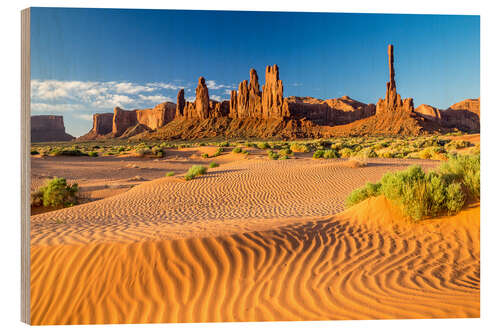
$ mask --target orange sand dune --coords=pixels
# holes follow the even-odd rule
[[[31,217],[32,244],[85,243],[99,241],[132,241],[214,236],[231,233],[262,230],[296,221],[303,218],[330,216],[343,210],[345,198],[354,189],[363,185],[368,181],[377,181],[387,171],[401,170],[416,162],[427,168],[436,166],[439,162],[426,160],[372,159],[369,166],[357,169],[346,167],[343,160],[321,160],[305,159],[273,161],[266,158],[237,161],[212,169],[205,175],[187,182],[181,176],[165,177],[141,184],[123,193],[106,199]]]
[[[218,237],[194,238],[174,240],[66,245],[37,245],[32,247],[32,324],[61,324],[244,321],[400,318],[479,317],[479,206],[467,210],[454,217],[441,218],[417,227],[408,227],[403,232],[395,231],[382,218],[389,214],[374,214],[369,225],[360,220],[387,206],[384,198],[375,198],[357,208],[357,214],[348,211],[337,217],[322,219],[272,229]]]
[[[146,182],[124,193],[105,199],[32,217],[31,278],[31,324],[65,324],[293,320],[400,318],[479,317],[479,205],[472,207],[456,216],[430,220],[418,225],[406,223],[400,211],[381,197],[368,200],[344,212],[343,201],[350,191],[368,181],[377,181],[384,172],[402,169],[417,162],[427,168],[437,165],[432,161],[374,159],[369,166],[358,169],[346,167],[343,161],[303,159],[279,161],[252,159],[227,164],[189,182],[173,177]]]

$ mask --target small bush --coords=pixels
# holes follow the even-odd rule
[[[209,154],[208,153],[204,153],[200,155],[202,156],[200,157],[205,158],[209,158]]]
[[[283,148],[285,149],[282,149],[278,152],[280,156],[281,155],[291,155],[293,154],[292,150],[288,148]]]
[[[281,160],[285,160],[289,159],[289,156],[287,155],[280,155],[278,159]]]
[[[223,148],[218,148],[216,152],[212,155],[212,157],[216,157],[221,155],[223,151]]]
[[[339,155],[336,150],[330,149],[324,151],[323,158],[328,159],[335,158],[339,158]]]
[[[308,145],[307,144],[293,143],[290,146],[290,150],[291,148],[292,152],[298,152],[305,153],[310,152],[310,149]]]
[[[353,168],[357,168],[367,166],[368,163],[366,158],[358,156],[357,156],[349,158],[346,162],[346,166]]]
[[[209,168],[215,168],[219,166],[219,164],[215,162],[211,162],[209,165]]]
[[[55,207],[67,207],[72,206],[77,203],[77,199],[76,195],[78,191],[78,186],[76,183],[70,186],[69,186],[64,178],[58,178],[56,177],[49,181],[48,181],[46,185],[31,195],[31,204],[34,206]]]
[[[279,157],[279,155],[275,152],[272,150],[268,150],[267,153],[268,153],[268,157],[273,160],[277,160]]]
[[[270,145],[266,142],[261,142],[257,143],[257,148],[262,149],[269,149],[270,147]]]
[[[188,171],[184,178],[187,180],[192,180],[194,177],[205,174],[207,172],[207,168],[205,166],[197,165],[193,165]]]
[[[455,140],[446,144],[445,148],[448,150],[454,150],[467,148],[473,146],[473,145],[471,142],[463,140]]]
[[[151,150],[148,148],[140,148],[135,150],[136,154],[140,157],[143,157],[148,154],[151,154]]]
[[[348,148],[344,148],[340,150],[339,153],[342,158],[347,158],[351,157],[354,153],[354,151],[352,149]]]
[[[243,150],[239,147],[237,147],[233,149],[232,152],[235,153],[241,153],[242,151]]]
[[[229,147],[230,145],[228,141],[223,142],[219,143],[219,147]]]
[[[318,150],[313,153],[313,158],[317,159],[322,158],[323,158],[325,151],[323,150]]]
[[[92,151],[88,153],[88,156],[93,157],[97,157],[98,155],[98,153],[94,151]]]
[[[166,173],[165,176],[168,177],[174,176],[176,174],[172,171],[170,171]]]

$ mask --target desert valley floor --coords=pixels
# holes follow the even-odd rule
[[[295,320],[478,317],[480,312],[479,203],[453,216],[431,219],[418,224],[407,223],[399,210],[382,197],[373,198],[345,211],[344,203],[348,193],[369,181],[377,181],[385,172],[405,169],[413,163],[428,169],[436,167],[440,161],[374,158],[363,168],[349,168],[343,159],[322,160],[312,159],[312,154],[300,154],[289,160],[269,160],[265,155],[252,151],[249,156],[228,153],[212,159],[221,165],[189,182],[179,176],[193,164],[207,163],[199,155],[204,152],[212,154],[216,147],[181,148],[161,159],[117,156],[89,157],[32,157],[32,189],[40,186],[46,179],[56,176],[78,183],[91,202],[31,216],[31,324],[68,324]],[[164,177],[166,171],[175,171],[175,177]]]

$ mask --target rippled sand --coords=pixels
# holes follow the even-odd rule
[[[188,182],[179,177],[155,179],[109,198],[32,217],[32,324],[47,324],[293,320],[396,318],[479,317],[479,207],[473,207],[456,216],[431,221],[419,226],[409,225],[395,208],[381,198],[372,199],[352,209],[336,215],[344,210],[343,202],[348,193],[368,181],[377,181],[384,172],[402,169],[417,162],[427,167],[434,167],[437,162],[373,159],[368,167],[353,169],[346,167],[342,161],[302,159],[275,161],[254,158],[231,162],[210,170],[208,174]]]

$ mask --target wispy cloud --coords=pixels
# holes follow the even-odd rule
[[[227,89],[234,88],[234,86],[230,85],[219,84],[215,82],[217,81],[211,80],[207,80],[206,83],[208,89],[214,90]]]
[[[103,82],[91,81],[70,81],[48,80],[38,80],[34,79],[31,84],[32,111],[36,113],[45,112],[69,112],[77,110],[97,110],[100,112],[104,109],[111,109],[117,106],[124,108],[140,108],[151,107],[153,102],[157,104],[167,101],[173,101],[176,90],[184,87],[180,84],[164,82],[156,82],[141,84],[130,82],[107,81]]]

